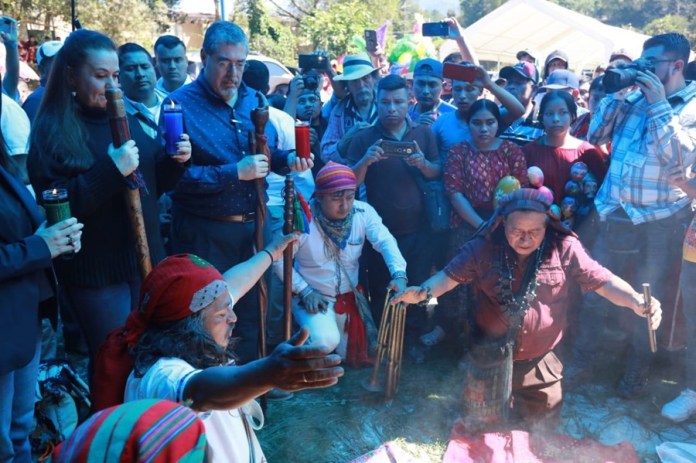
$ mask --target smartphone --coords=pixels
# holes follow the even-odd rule
[[[475,81],[477,77],[478,73],[478,69],[474,66],[470,65],[458,64],[447,62],[449,63],[444,63],[443,70],[443,77],[448,78],[453,80],[471,82]]]
[[[404,158],[409,156],[415,153],[415,142],[411,141],[397,141],[383,140],[381,143],[381,147],[383,150],[385,156],[394,157],[400,157]]]
[[[327,68],[327,58],[325,55],[313,54],[300,54],[298,58],[298,63],[300,68],[305,72],[311,69],[324,70]]]
[[[377,34],[376,30],[368,30],[367,28],[364,32],[364,36],[366,44],[366,51],[374,53],[377,49]]]
[[[427,22],[422,24],[422,35],[425,36],[443,36],[441,37],[449,36],[450,30],[449,23],[445,22]]]
[[[16,24],[12,19],[5,17],[4,17],[0,19],[0,31],[9,35],[13,34],[15,29],[15,24]]]

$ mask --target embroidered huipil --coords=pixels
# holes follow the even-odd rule
[[[497,149],[487,150],[479,150],[467,142],[454,145],[450,151],[443,172],[443,180],[446,194],[462,193],[474,208],[494,209],[493,201],[494,191],[501,178],[510,175],[516,177],[522,185],[527,185],[527,166],[523,152],[514,142],[503,140]],[[463,219],[453,209],[450,221],[450,227],[455,228],[463,224]]]
[[[611,279],[612,274],[589,256],[578,239],[570,236],[553,236],[554,232],[548,232],[545,254],[537,274],[538,283],[536,299],[531,303],[517,337],[514,360],[527,360],[541,357],[553,349],[561,340],[565,329],[572,296],[571,288],[577,283],[584,292],[597,290]],[[459,253],[444,269],[445,274],[461,284],[471,284],[476,290],[478,305],[475,310],[476,323],[481,332],[492,339],[504,336],[508,330],[508,320],[503,314],[497,299],[496,287],[500,280],[500,274],[494,264],[500,257],[500,244],[484,238],[477,238],[464,244]],[[525,269],[517,265],[515,253],[506,246],[513,269],[513,291],[519,291]]]
[[[671,147],[671,138],[677,137],[682,148],[683,169],[691,168],[696,157],[696,82],[691,82],[682,90],[659,102],[649,105],[640,91],[629,93],[623,102],[610,96],[604,99],[591,122],[588,140],[596,146],[612,141],[612,155],[608,173],[595,199],[595,204],[602,220],[619,207],[623,208],[634,224],[638,224],[667,218],[689,204],[690,200],[682,190],[673,186],[667,181],[666,172],[669,167],[677,162]]]

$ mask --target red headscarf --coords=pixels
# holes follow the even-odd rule
[[[95,362],[92,386],[92,409],[96,411],[122,403],[125,387],[128,377],[134,366],[134,360],[129,354],[129,349],[135,345],[147,328],[180,320],[186,318],[210,305],[219,295],[228,290],[224,277],[208,262],[196,256],[188,254],[181,254],[167,258],[155,267],[145,279],[141,287],[139,308],[131,312],[124,327],[112,331],[100,348]]]

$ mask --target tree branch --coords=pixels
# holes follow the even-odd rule
[[[293,19],[299,23],[300,22],[302,18],[289,11],[282,7],[274,0],[269,0],[271,4],[275,6],[279,11],[282,14]]]

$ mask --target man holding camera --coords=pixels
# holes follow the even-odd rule
[[[631,274],[632,284],[650,283],[658,300],[665,301],[673,300],[676,287],[668,281],[679,262],[681,244],[691,216],[690,200],[684,191],[669,182],[669,172],[676,168],[684,175],[691,169],[696,158],[696,83],[685,82],[684,71],[690,52],[689,41],[682,35],[675,32],[653,36],[644,43],[642,56],[634,63],[616,68],[614,77],[622,82],[602,101],[591,122],[587,140],[596,145],[612,142],[612,158],[608,173],[595,199],[595,204],[601,220],[601,230],[592,252],[599,262],[621,277]],[[618,394],[625,399],[637,398],[645,392],[652,356],[644,321],[635,315],[632,340],[625,373],[618,387]],[[596,344],[596,327],[601,320],[597,318],[600,301],[588,293],[580,311],[579,332],[574,346],[575,364],[565,376],[573,384],[589,376]],[[618,89],[634,84],[638,89],[622,97]]]
[[[355,171],[358,184],[365,182],[368,203],[374,207],[388,229],[396,239],[399,248],[407,263],[407,273],[409,281],[421,281],[429,276],[431,264],[431,235],[424,208],[423,197],[417,181],[437,178],[441,172],[436,141],[428,125],[414,125],[408,117],[409,99],[405,80],[398,75],[390,75],[379,80],[377,96],[377,107],[378,119],[374,125],[359,132],[354,138],[348,151],[348,161]],[[377,322],[384,302],[391,276],[381,256],[374,252],[367,254],[372,309]],[[424,307],[409,307],[406,323],[405,343],[409,355],[416,364],[425,361],[425,352],[415,343],[425,325],[426,317]]]
[[[374,87],[377,80],[378,68],[373,67],[370,57],[365,53],[357,53],[359,54],[346,56],[343,62],[343,74],[333,78],[334,83],[344,82],[349,94],[332,109],[327,129],[321,143],[321,157],[324,162],[332,161],[344,164],[350,164],[346,158],[351,142],[358,131],[375,123],[377,119],[377,112],[375,101]]]

